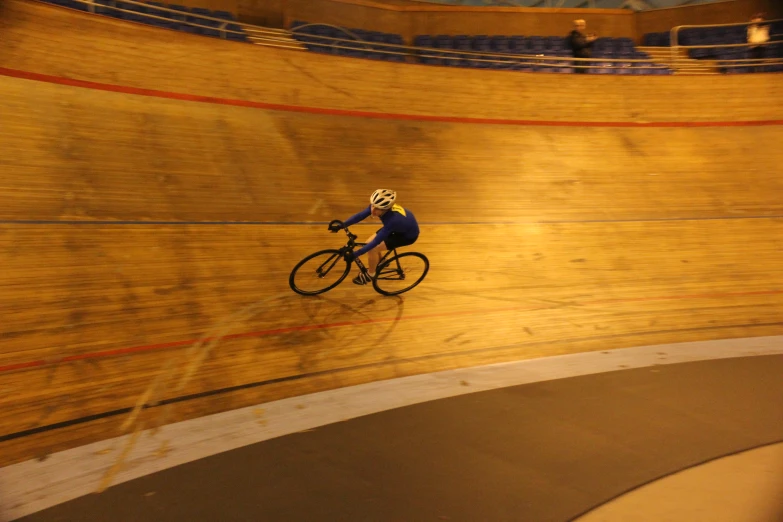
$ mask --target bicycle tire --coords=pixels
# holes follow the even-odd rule
[[[350,272],[351,265],[343,259],[345,266],[342,274],[337,281],[323,288],[315,290],[305,290],[297,286],[295,282],[295,277],[300,268],[305,265],[308,261],[320,256],[329,256],[324,262],[319,269],[328,263],[332,263],[327,271],[327,273],[336,268],[342,256],[341,251],[336,249],[328,249],[313,253],[303,259],[293,268],[289,278],[289,285],[293,291],[301,295],[317,295],[332,289],[341,283]],[[338,258],[333,260],[333,257]]]
[[[424,255],[417,252],[405,252],[391,257],[381,263],[376,270],[377,277],[373,279],[373,287],[380,294],[388,296],[398,295],[412,289],[422,282],[428,273],[429,267],[429,259]],[[410,285],[400,290],[391,291],[383,289],[382,286],[387,279],[381,277],[387,269],[390,269],[390,265],[406,257],[415,257],[420,259],[424,264],[424,269],[421,275]]]

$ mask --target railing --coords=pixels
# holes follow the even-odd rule
[[[577,69],[604,69],[616,66],[619,69],[668,70],[668,65],[656,63],[650,58],[605,58],[601,57],[581,58],[533,53],[511,53],[478,51],[466,49],[453,49],[426,47],[413,47],[399,44],[372,42],[365,41],[343,28],[329,24],[314,23],[299,26],[290,33],[295,37],[299,36],[302,42],[315,48],[321,47],[333,51],[337,50],[354,51],[359,50],[356,45],[362,46],[369,52],[381,55],[400,56],[407,62],[420,63],[422,59],[436,59],[454,63],[468,62],[472,65],[481,64],[498,68],[519,68],[534,67],[546,69],[572,68]],[[350,35],[354,39],[349,39],[302,32],[303,28],[312,26],[331,27]]]
[[[150,20],[157,20],[161,22],[170,23],[217,32],[220,38],[226,39],[233,35],[244,37],[251,35],[265,42],[264,45],[279,47],[300,48],[291,45],[292,43],[289,30],[267,28],[241,23],[235,20],[229,20],[209,16],[188,11],[179,10],[134,0],[106,0],[102,1],[90,0],[71,0],[72,2],[85,5],[87,13],[103,14],[107,11],[123,13]],[[117,6],[118,3],[123,6],[130,5],[160,14],[156,14]],[[171,16],[162,16],[167,13]]]
[[[682,60],[679,56],[680,49],[708,48],[749,47],[748,43],[704,46],[678,46],[679,30],[690,28],[746,26],[750,23],[707,26],[679,26],[671,29],[672,55],[670,63],[655,63],[655,57],[637,58],[606,58],[602,57],[580,58],[539,53],[490,52],[467,49],[450,49],[365,41],[347,29],[326,24],[308,24],[300,26],[293,30],[267,28],[209,16],[133,0],[68,0],[85,6],[87,11],[93,13],[120,12],[143,18],[216,32],[220,38],[229,38],[233,35],[247,38],[252,44],[289,49],[301,49],[306,45],[329,48],[330,53],[339,50],[356,51],[361,49],[376,55],[398,56],[400,61],[415,63],[425,63],[429,60],[437,60],[453,64],[500,69],[525,69],[533,68],[537,70],[572,69],[591,69],[601,71],[633,72],[637,70],[666,72],[686,70],[691,60]],[[736,60],[721,67],[747,67],[751,65],[783,64],[783,59],[768,58],[763,60],[749,59]],[[306,33],[301,30],[311,26],[329,26],[337,29],[350,38],[342,38]],[[296,37],[306,37],[304,42],[297,41]],[[134,6],[138,9],[127,9],[122,6]]]
[[[312,36],[316,38],[327,38],[343,42],[357,42],[361,44],[368,50],[372,50],[371,42],[367,42],[346,28],[330,24],[318,23],[311,23],[307,24],[301,25],[289,33],[292,36],[300,35]],[[330,27],[342,32],[351,37],[352,40],[327,37],[318,35],[312,35],[302,32],[302,30],[307,27]],[[387,44],[391,46],[396,44]]]
[[[747,42],[731,44],[687,45],[679,45],[680,32],[685,29],[702,29],[736,27],[747,27],[754,22],[739,23],[704,25],[681,25],[670,29],[671,67],[678,72],[687,72],[699,67],[698,60],[683,57],[681,51],[685,50],[687,52],[693,49],[719,49],[748,48],[762,46],[769,49],[783,45],[783,41],[776,41],[774,37],[781,38],[783,34],[771,34],[768,42],[760,44],[752,44]],[[768,57],[764,58],[747,58],[727,60],[719,59],[721,63],[718,67],[729,69],[733,68],[762,67],[777,65],[783,65],[783,57]],[[766,20],[762,23],[771,27],[773,23],[783,22],[783,18],[773,20]],[[746,36],[747,29],[743,32]]]
[[[566,0],[475,0],[471,1],[461,0],[417,0],[423,2],[444,5],[475,6],[487,7],[487,6],[510,7],[529,7],[560,8],[565,7]],[[579,8],[583,7],[592,8],[597,8],[596,0],[583,0],[576,5],[567,6],[573,8]],[[623,0],[616,0],[617,5],[612,8],[620,8]]]
[[[109,3],[99,3],[94,0],[77,0],[88,5],[88,12],[95,13],[96,6],[100,10],[106,9],[118,11],[153,19],[169,22],[175,21],[189,26],[218,31],[222,38],[226,38],[228,33],[243,35],[243,31],[237,31],[228,29],[228,25],[237,25],[235,21],[230,21],[182,11],[164,7],[153,6],[147,3],[130,0],[121,0],[120,3],[134,5],[145,8],[172,14],[171,18],[155,15],[148,13],[121,8]],[[217,22],[217,26],[199,24],[188,21],[187,17],[197,18],[203,21]],[[172,18],[174,15],[186,17],[182,20]]]

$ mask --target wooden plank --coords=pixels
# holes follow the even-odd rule
[[[423,2],[400,0],[383,1],[367,0],[328,0],[333,4],[340,4],[364,6],[387,10],[417,12],[488,12],[513,13],[517,12],[540,15],[563,13],[571,15],[598,14],[607,14],[627,16],[634,14],[624,9],[584,8],[563,8],[499,6],[488,5],[484,6],[454,5],[439,4]]]
[[[0,76],[2,111],[0,175],[0,291],[4,319],[0,326],[0,465],[118,434],[129,412],[160,375],[167,376],[150,400],[172,402],[143,411],[139,418],[154,425],[276,399],[397,376],[580,351],[683,341],[781,334],[781,209],[780,150],[756,145],[781,142],[781,126],[677,128],[556,127],[389,120],[270,110],[103,91]],[[286,279],[295,262],[314,250],[341,245],[342,238],[326,233],[324,222],[358,211],[377,186],[392,186],[421,221],[423,233],[415,247],[429,256],[433,268],[422,286],[400,298],[387,298],[347,282],[322,297],[304,298],[290,292]],[[380,98],[381,85],[369,82],[378,108],[419,107],[422,112],[451,114],[459,104],[430,105],[440,94],[404,89]],[[235,82],[203,81],[193,91],[261,96],[249,75]],[[138,46],[123,48],[129,69],[146,70],[147,29],[138,28]],[[61,11],[12,1],[8,4],[52,20],[62,19]],[[319,58],[300,52],[284,72],[315,64]],[[151,67],[133,82],[161,88],[163,83]],[[487,102],[513,113],[519,100],[500,96]],[[287,78],[304,93],[313,82],[301,71]],[[89,80],[106,80],[98,65],[84,65]],[[734,95],[748,104],[760,93],[742,89]],[[77,21],[105,30],[104,22],[70,14]],[[573,119],[573,105],[552,114]],[[606,118],[585,106],[578,116]],[[43,38],[26,42],[40,54]],[[364,237],[375,228],[361,225],[355,229]],[[332,103],[345,109],[341,95],[332,94]],[[343,74],[348,90],[360,85]],[[284,97],[282,82],[270,90]],[[487,115],[480,104],[467,111]],[[23,45],[10,54],[21,60]],[[765,99],[773,110],[780,100]],[[429,68],[412,68],[425,77]]]
[[[779,166],[779,153],[772,147],[756,149],[750,169],[745,154],[756,142],[783,140],[781,127],[681,129],[634,129],[514,126],[405,122],[285,113],[118,94],[7,78],[3,81],[8,123],[0,130],[6,151],[4,161],[14,169],[4,182],[5,204],[0,209],[0,219],[26,220],[191,221],[289,222],[322,221],[351,212],[379,182],[394,185],[423,219],[442,221],[503,222],[511,220],[600,220],[768,216],[781,215],[783,180],[771,175]]]
[[[685,25],[730,24],[747,22],[752,14],[759,12],[764,12],[767,19],[773,19],[783,15],[783,9],[780,4],[774,0],[736,0],[732,1],[721,1],[698,5],[691,5],[642,11],[635,14],[637,34],[640,39],[645,34],[651,32],[669,31],[676,26]]]
[[[635,13],[629,10],[619,9],[551,8],[533,8],[498,6],[474,6],[431,4],[419,2],[408,5],[400,5],[364,0],[288,0],[284,6],[285,19],[290,23],[297,20],[384,31],[400,34],[410,41],[418,34],[489,34],[557,36],[569,34],[575,18],[587,18],[590,29],[604,36],[621,37],[633,37],[635,28]]]

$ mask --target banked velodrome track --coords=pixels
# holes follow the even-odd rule
[[[783,108],[779,76],[731,78],[575,78],[372,63],[166,34],[166,46],[159,30],[17,0],[3,4],[0,91],[3,103],[0,250],[3,321],[0,325],[2,464],[9,465],[137,430],[314,392],[452,369],[635,346],[781,335],[782,308],[780,143]],[[423,225],[417,248],[430,258],[432,269],[422,286],[400,298],[386,298],[347,282],[321,298],[302,298],[288,290],[287,275],[297,260],[314,250],[341,245],[324,224],[357,211],[377,186],[392,186]],[[598,94],[585,97],[582,81]],[[153,406],[132,414],[145,401]],[[362,236],[375,229],[359,225]]]

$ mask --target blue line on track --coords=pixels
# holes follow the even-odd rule
[[[121,220],[115,221],[93,220],[0,220],[0,225],[32,225],[105,226],[118,225],[122,226],[139,225],[216,226],[320,226],[327,225],[329,221],[297,222],[267,221],[139,221]],[[699,217],[643,218],[614,219],[558,220],[519,220],[482,222],[478,221],[444,221],[420,222],[421,225],[515,225],[538,224],[565,224],[653,222],[706,221],[764,219],[783,219],[783,215],[771,215],[767,216],[733,216]],[[363,223],[352,226],[366,225],[379,227],[379,223]]]

